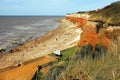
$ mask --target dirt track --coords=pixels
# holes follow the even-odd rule
[[[24,65],[24,64],[18,67],[5,71],[0,72],[0,80],[31,80],[33,76],[37,69],[37,66],[40,65],[47,63],[54,60],[55,59],[49,56],[44,56],[44,57],[34,60],[34,62]]]

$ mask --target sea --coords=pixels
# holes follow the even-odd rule
[[[6,52],[19,45],[20,44],[25,43],[23,42],[29,41],[36,38],[44,35],[50,31],[51,31],[57,28],[60,24],[58,21],[58,20],[63,18],[63,16],[0,16],[0,53]]]

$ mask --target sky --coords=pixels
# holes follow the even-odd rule
[[[95,10],[99,8],[103,8],[104,6],[108,5],[113,2],[117,1],[119,0],[0,0],[0,15],[64,15],[68,13],[74,13],[80,11],[82,11]]]

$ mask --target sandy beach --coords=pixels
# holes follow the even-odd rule
[[[76,25],[71,22],[67,20],[63,19],[62,21],[61,19],[61,25],[56,29],[50,32],[43,36],[31,41],[25,43],[13,49],[8,53],[2,54],[0,57],[0,69],[5,68],[11,66],[17,66],[18,64],[22,64],[22,63],[27,61],[33,59],[44,56],[44,55],[49,54],[55,51],[56,50],[63,50],[73,46],[77,45],[77,42],[75,41],[79,40],[78,34],[79,35],[81,34],[76,30],[78,30],[82,31],[81,30],[80,28],[75,28]],[[72,44],[73,43],[75,44]]]

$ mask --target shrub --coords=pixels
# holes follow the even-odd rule
[[[39,69],[39,71],[37,70],[34,75],[32,79],[30,80],[40,80],[42,73]]]
[[[105,56],[106,52],[107,52],[107,48],[104,46],[100,44],[95,45],[95,47],[91,47],[93,46],[89,44],[85,46],[84,46],[80,49],[79,50],[76,54],[75,58],[76,60],[88,57],[91,57],[92,59],[97,58],[95,59],[102,57],[100,56]]]
[[[92,52],[93,48],[90,44],[85,46],[84,46],[80,49],[79,50],[76,54],[75,59],[77,60],[83,58],[87,56],[88,58],[88,56],[91,57],[93,53]]]
[[[42,80],[56,80],[57,77],[64,71],[66,67],[64,66],[55,66],[51,68],[46,75],[44,79],[39,79]]]
[[[102,46],[104,45],[97,44],[94,49],[94,58],[97,58],[104,57],[107,51],[106,47]]]

